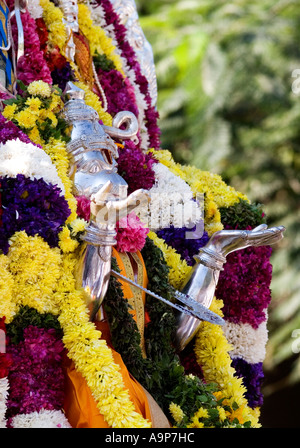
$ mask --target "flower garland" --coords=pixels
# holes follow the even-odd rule
[[[237,342],[247,335],[250,329],[242,325],[228,331],[228,323],[224,330],[224,337],[227,336],[233,345],[230,351],[232,355],[232,365],[236,367],[236,375],[242,378],[247,387],[243,393],[249,402],[252,408],[262,405],[262,397],[260,391],[263,376],[262,369],[262,363],[266,340],[266,317],[265,310],[270,300],[269,286],[271,278],[271,273],[269,260],[270,256],[270,248],[266,247],[252,248],[232,254],[225,266],[225,272],[221,276],[217,289],[216,296],[221,298],[225,301],[224,314],[227,322],[233,314],[240,323],[246,322],[251,324],[251,315],[258,317],[257,323],[261,323],[260,331],[255,335],[256,356],[251,364],[244,359],[247,352],[244,347],[239,346]],[[223,222],[226,226],[228,220],[235,228],[234,219],[240,216],[245,218],[238,228],[247,228],[250,222],[254,226],[262,223],[263,215],[259,207],[250,204],[246,197],[224,184],[220,177],[205,172],[203,176],[201,171],[191,167],[182,167],[174,163],[171,154],[165,151],[157,152],[151,151],[163,163],[176,174],[181,176],[190,184],[193,191],[204,191],[206,196],[210,196],[209,201],[206,200],[205,228],[211,230],[218,222],[223,228]],[[242,288],[238,290],[247,292],[247,299],[237,298],[235,310],[232,302],[234,298],[230,291],[237,290],[237,281],[250,286],[244,275],[240,275],[245,271],[245,263],[251,270],[247,274],[254,284],[252,288]],[[165,245],[160,244],[169,265],[175,267],[173,260],[168,255],[169,251]],[[157,233],[166,239],[168,232],[160,231]],[[256,289],[259,284],[265,285],[265,289]],[[248,265],[249,253],[251,253],[253,258]],[[182,252],[182,258],[186,260],[187,254]],[[181,282],[177,280],[176,285],[180,286]],[[237,208],[236,212],[232,212],[232,208]],[[234,286],[228,288],[229,282]],[[214,216],[214,224],[210,219]],[[259,335],[265,335],[261,339]],[[259,290],[259,301],[257,295]]]
[[[120,284],[115,278],[111,278],[108,291],[104,305],[110,324],[113,342],[133,374],[155,398],[174,425],[178,427],[186,427],[198,416],[201,409],[205,408],[207,415],[205,426],[214,427],[242,426],[247,427],[248,423],[231,422],[224,413],[229,411],[229,406],[222,407],[222,400],[217,400],[214,394],[216,387],[212,384],[205,384],[198,378],[192,375],[186,375],[172,347],[172,336],[175,320],[172,310],[168,305],[147,296],[146,307],[150,320],[145,330],[145,340],[147,352],[147,358],[143,358],[139,344],[140,338],[136,325],[128,311],[128,305],[124,298]],[[149,238],[146,243],[142,251],[144,257],[149,278],[150,289],[161,295],[170,299],[172,294],[168,281],[168,269],[162,253]],[[161,389],[168,390],[168,395],[161,394]],[[125,326],[126,332],[122,331]]]
[[[20,308],[18,312],[7,326],[7,352],[10,356],[11,362],[8,378],[10,386],[7,398],[7,408],[6,413],[7,421],[5,426],[14,428],[35,427],[70,427],[61,409],[64,398],[64,382],[61,367],[61,355],[63,348],[61,340],[61,330],[56,318],[47,313],[40,314],[34,309],[27,306]]]
[[[118,164],[118,171],[128,184],[128,192],[129,194],[140,188],[147,190],[150,190],[154,185],[156,181],[156,178],[154,170],[154,166],[158,161],[150,154],[144,154],[132,141],[126,141],[119,151]]]
[[[37,31],[35,20],[33,19],[28,11],[24,11],[22,14],[22,19],[24,38],[24,55],[20,57],[17,63],[17,67],[18,79],[26,84],[30,83],[37,80],[41,80],[47,83],[52,84],[51,74],[44,58],[43,51],[41,50],[39,37]],[[15,17],[12,18],[12,32],[14,41],[17,41],[18,31]],[[8,5],[10,9],[14,8],[14,0],[9,0]]]
[[[22,174],[17,174],[16,178],[11,178],[7,176],[0,178],[1,183],[3,212],[2,217],[2,225],[0,229],[0,240],[7,244],[0,246],[5,255],[8,251],[8,239],[16,232],[20,230],[25,230],[28,235],[40,234],[51,247],[58,246],[58,236],[62,228],[70,213],[67,201],[61,194],[61,190],[51,184],[46,183],[44,179],[36,179],[32,180]]]
[[[88,40],[90,45],[92,56],[93,56],[97,53],[104,53],[114,64],[116,70],[123,74],[122,62],[118,56],[115,52],[115,46],[113,45],[111,40],[102,29],[94,25],[91,17],[91,13],[88,7],[84,4],[78,4],[78,18],[79,26],[81,30]]]
[[[137,89],[142,96],[142,102],[145,101],[146,105],[138,110],[143,112],[145,119],[145,124],[147,131],[146,139],[142,142],[142,146],[146,151],[149,147],[157,149],[160,148],[160,131],[157,123],[158,117],[158,113],[152,105],[152,100],[149,92],[147,79],[142,75],[140,66],[135,53],[126,37],[126,28],[121,24],[118,16],[109,0],[97,0],[97,5],[100,5],[103,9],[105,15],[104,18],[109,29],[113,31],[116,42],[121,55],[127,63],[129,71],[127,69],[127,75],[131,80],[133,85],[137,87],[135,88],[136,96],[138,99]],[[134,73],[133,77],[130,77],[130,71]]]
[[[88,216],[81,216],[86,221],[76,220],[82,200],[72,197],[72,186],[68,174],[68,161],[66,149],[67,133],[58,121],[54,95],[55,90],[41,80],[28,87],[19,104],[7,103],[4,113],[9,121],[0,116],[0,138],[3,143],[12,138],[18,138],[24,143],[42,146],[56,167],[71,212],[59,235],[59,248],[52,248],[39,236],[28,236],[23,230],[11,237],[8,256],[0,256],[5,278],[0,280],[0,285],[7,299],[1,306],[1,312],[11,322],[17,311],[28,305],[42,313],[48,312],[58,317],[64,332],[64,342],[77,368],[86,378],[101,411],[112,427],[150,426],[134,410],[122,383],[122,378],[112,360],[110,351],[103,341],[99,341],[99,333],[90,325],[80,292],[75,289],[72,271],[75,262],[78,237],[84,230]],[[261,405],[261,398],[252,398],[259,388],[261,376],[262,343],[259,356],[252,355],[245,340],[248,331],[257,345],[259,335],[265,335],[265,309],[268,304],[268,292],[265,288],[265,299],[260,302],[251,322],[241,318],[246,315],[247,305],[244,299],[245,309],[236,307],[234,318],[230,320],[230,300],[234,299],[221,284],[218,295],[224,297],[223,311],[227,321],[224,332],[216,333],[217,328],[206,326],[206,337],[197,339],[195,351],[205,378],[219,384],[219,391],[201,389],[200,383],[191,376],[186,376],[180,387],[202,392],[202,402],[197,402],[196,408],[181,403],[178,396],[168,400],[168,409],[177,426],[247,426],[250,421],[252,426],[257,426],[258,412],[254,407]],[[141,187],[149,190],[155,186],[159,170],[171,173],[190,187],[193,196],[200,193],[205,195],[205,234],[203,239],[199,238],[186,250],[182,244],[183,227],[159,228],[156,233],[150,232],[149,237],[161,251],[170,269],[166,279],[178,289],[190,271],[193,254],[205,241],[208,236],[228,225],[234,225],[237,204],[249,202],[247,198],[226,185],[219,176],[190,167],[183,167],[175,163],[168,151],[152,151],[147,154],[142,154],[139,147],[130,142],[120,151],[119,166],[123,176],[127,176],[132,191]],[[76,75],[62,58],[66,39],[60,10],[47,0],[40,0],[45,28],[41,19],[41,11],[35,3],[34,11],[40,43],[53,79],[64,68],[65,80]],[[118,81],[123,76],[121,66],[134,72],[134,84],[132,76],[124,79],[131,97],[133,111],[139,105],[138,92],[143,95],[149,105],[150,98],[146,81],[142,76],[135,55],[126,38],[126,31],[108,0],[101,0],[101,6],[107,25],[114,34],[121,56],[114,67]],[[112,61],[114,52],[111,38],[104,43],[105,34],[93,25],[93,8],[89,9],[84,5],[80,5],[80,19],[90,42],[95,59],[104,52],[105,61]],[[111,125],[114,109],[104,112],[99,98],[84,84],[78,81],[77,85],[85,90],[87,103],[96,109],[104,124]],[[156,123],[157,115],[150,107],[145,112],[148,133],[155,149],[159,148]],[[150,331],[152,322],[170,314],[156,307],[146,328],[151,342],[156,341],[154,346],[158,348],[162,340],[161,332]],[[14,425],[35,425],[37,414],[33,412],[24,416],[14,416]],[[213,357],[209,363],[210,344],[224,348],[218,364]],[[30,278],[29,262],[22,251],[22,245],[33,255],[35,274]],[[270,250],[254,253],[250,257],[263,255],[262,271],[267,272]],[[234,270],[234,264],[245,264],[242,256],[229,266],[228,277]],[[49,425],[52,418],[47,411],[42,415],[40,411],[40,426],[49,418]],[[50,59],[44,46],[44,39],[54,49]],[[49,262],[43,269],[40,261],[50,255]],[[233,384],[231,389],[224,387],[224,377]],[[19,266],[25,273],[16,281]],[[258,266],[255,262],[253,274],[257,275]],[[257,216],[252,208],[247,216]],[[53,65],[55,58],[64,65]],[[30,33],[25,32],[25,39],[30,40]],[[40,293],[43,306],[36,299]],[[86,361],[92,366],[92,370],[87,369]],[[224,272],[223,285],[228,280]],[[153,365],[159,365],[159,355]],[[171,328],[167,325],[164,330],[168,333]],[[122,104],[122,96],[115,103]],[[267,284],[271,272],[265,278]],[[228,353],[232,353],[232,364]],[[40,127],[44,120],[46,127]],[[128,345],[133,342],[127,338]],[[258,324],[253,328],[254,320]],[[101,372],[100,381],[97,373]],[[210,404],[203,407],[203,402]],[[164,170],[163,165],[170,171]]]
[[[74,360],[76,367],[86,379],[101,412],[111,427],[149,427],[149,423],[136,413],[123,383],[119,368],[113,361],[111,350],[107,347],[105,341],[98,338],[102,335],[89,320],[88,312],[81,291],[76,290],[73,270],[76,259],[73,254],[62,255],[57,248],[49,248],[48,244],[39,236],[28,237],[25,232],[18,232],[11,239],[11,246],[8,254],[9,270],[14,278],[13,299],[18,306],[27,306],[36,310],[41,313],[48,312],[57,316],[63,330],[63,342],[69,356]],[[43,260],[47,260],[47,265],[43,264]]]
[[[6,420],[7,402],[9,386],[8,375],[12,364],[12,360],[9,354],[5,352],[0,351],[0,428],[6,428]],[[3,342],[6,343],[6,341],[3,341],[3,334],[6,339],[6,333],[5,316],[0,319],[0,325],[1,337],[0,342],[2,347]]]
[[[50,88],[50,86],[42,81],[35,81],[27,87],[23,85],[23,95],[18,97],[16,100],[12,99],[5,102],[6,106],[3,112],[3,116],[11,121],[11,131],[7,138],[19,138],[20,129],[16,128],[20,126],[21,130],[28,133],[29,141],[43,147],[44,152],[49,155],[56,168],[59,177],[64,187],[65,196],[71,211],[67,222],[71,222],[77,217],[76,212],[76,201],[72,194],[72,184],[68,175],[69,167],[69,163],[65,140],[68,138],[65,132],[66,128],[66,124],[63,119],[57,118],[56,114],[58,114],[62,107],[62,102],[57,88]],[[17,125],[12,127],[13,123]]]
[[[258,421],[258,410],[255,411],[248,407],[246,398],[245,397],[246,389],[241,379],[236,377],[234,369],[231,366],[231,359],[228,353],[231,349],[225,337],[221,328],[213,325],[208,322],[201,322],[201,327],[196,336],[195,347],[195,352],[198,363],[200,364],[206,381],[211,381],[215,382],[221,387],[222,391],[216,396],[224,399],[224,403],[232,409],[230,417],[232,421],[236,418],[241,424],[251,420],[251,426],[255,427],[259,426]],[[221,308],[224,304],[220,301],[215,300],[212,305],[211,310],[222,316]]]
[[[12,344],[8,344],[8,353],[12,358],[12,365],[8,377],[10,385],[9,396],[7,406],[8,427],[12,426],[17,427],[10,421],[15,415],[28,414],[39,411],[40,409],[49,410],[59,410],[63,407],[64,397],[63,388],[64,382],[64,378],[61,366],[61,360],[63,349],[63,345],[60,339],[55,336],[55,331],[51,329],[47,330],[38,328],[34,326],[29,326],[24,329],[23,340],[16,345]]]
[[[121,220],[117,222],[116,230],[117,234],[116,239],[117,239],[116,250],[120,252],[135,252],[139,251],[144,247],[146,238],[149,231],[135,214],[133,211],[127,217],[121,218]]]

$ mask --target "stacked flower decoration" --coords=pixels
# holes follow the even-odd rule
[[[4,109],[0,118],[0,267],[0,329],[5,329],[7,352],[0,355],[0,427],[71,427],[63,412],[64,394],[62,359],[64,349],[89,386],[100,412],[110,427],[149,427],[150,423],[136,412],[109,347],[90,320],[81,290],[77,289],[73,273],[81,237],[89,219],[89,203],[84,197],[73,197],[66,146],[69,130],[60,115],[64,102],[62,92],[69,79],[86,92],[86,103],[97,111],[103,124],[111,125],[113,116],[123,108],[137,115],[140,127],[137,142],[122,142],[119,146],[118,170],[128,184],[130,193],[142,187],[151,192],[153,198],[147,211],[149,219],[145,225],[136,215],[130,215],[118,225],[118,250],[129,252],[142,251],[151,290],[171,300],[173,287],[180,289],[194,262],[193,257],[213,233],[224,228],[252,228],[266,220],[260,207],[222,181],[220,176],[175,163],[169,151],[160,149],[158,114],[153,106],[148,83],[118,15],[109,0],[79,3],[79,27],[88,41],[99,81],[105,93],[99,96],[78,78],[76,65],[67,59],[64,49],[68,39],[61,10],[51,0],[32,0],[22,15],[26,51],[18,63],[19,92],[16,98],[4,101]],[[270,299],[271,264],[269,247],[247,249],[231,255],[220,278],[212,310],[224,316],[227,325],[223,328],[203,321],[195,339],[179,357],[172,348],[172,332],[175,324],[172,308],[148,296],[145,307],[149,318],[145,330],[147,358],[142,357],[137,329],[129,312],[119,283],[115,278],[111,279],[104,305],[111,328],[112,341],[132,374],[157,400],[173,426],[194,428],[207,427],[258,427],[261,403],[262,363],[265,355],[267,311]],[[173,213],[167,216],[156,198],[168,198],[171,191],[185,193],[174,197]],[[200,193],[204,198],[204,233],[197,234],[197,225],[203,217],[196,199]],[[17,42],[17,24],[12,19],[12,36]],[[187,229],[195,234],[192,240],[185,239]],[[185,205],[184,222],[180,220]]]

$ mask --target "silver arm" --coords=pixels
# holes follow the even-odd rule
[[[283,238],[284,226],[269,228],[263,224],[250,231],[242,230],[224,230],[216,232],[210,239],[206,246],[201,249],[198,255],[195,256],[196,263],[192,270],[181,291],[206,307],[209,308],[213,299],[218,282],[220,273],[226,260],[226,256],[230,253],[239,250],[252,246],[262,246],[275,244]],[[183,350],[196,334],[202,322],[183,313],[176,313],[177,325],[175,340],[176,347],[179,351]]]
[[[118,200],[108,200],[113,185],[109,180],[97,193],[91,196],[91,221],[87,228],[78,263],[77,262],[76,278],[78,287],[83,287],[87,304],[92,304],[91,320],[95,319],[97,314],[106,294],[111,273],[111,266],[112,246],[116,244],[116,224],[122,216],[127,216],[140,200],[147,200],[148,196],[144,190],[140,190],[136,191],[124,199]]]

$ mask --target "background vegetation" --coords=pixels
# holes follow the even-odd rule
[[[265,365],[265,404],[262,409],[262,423],[266,426],[300,426],[297,398],[300,398],[300,335],[300,233],[298,232],[300,219],[300,95],[300,77],[295,70],[300,69],[300,3],[294,0],[236,0],[229,2],[225,0],[137,0],[141,24],[154,52],[158,84],[158,107],[162,132],[162,147],[171,150],[176,161],[195,165],[201,169],[219,173],[227,183],[246,194],[253,202],[264,203],[269,225],[286,225],[285,238],[272,255],[273,271],[273,298],[269,313],[269,340]]]

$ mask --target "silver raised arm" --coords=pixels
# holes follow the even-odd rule
[[[285,229],[283,226],[269,228],[264,224],[252,230],[221,230],[212,235],[208,243],[199,252],[194,258],[196,263],[192,270],[183,287],[182,292],[190,296],[199,303],[209,308],[213,299],[218,281],[220,272],[226,262],[226,257],[229,253],[252,246],[263,246],[275,244],[283,238],[283,233]],[[201,321],[185,314],[176,312],[177,325],[175,339],[176,348],[180,351],[184,349],[198,331]]]

